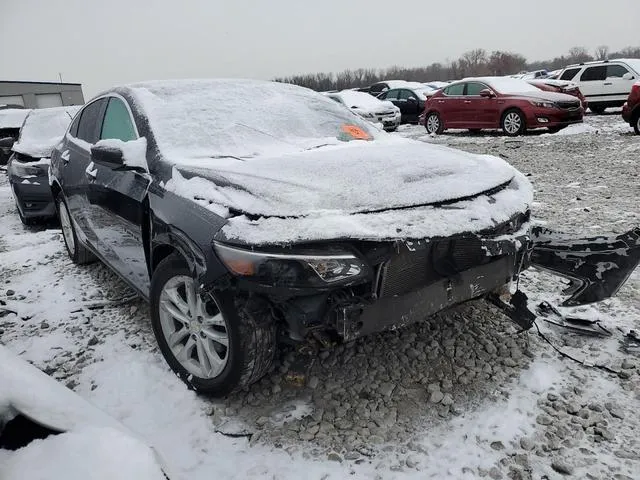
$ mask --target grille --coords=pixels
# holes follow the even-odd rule
[[[562,102],[557,102],[557,103],[560,108],[567,109],[575,109],[579,108],[581,102],[577,101],[560,101]]]
[[[384,111],[382,112],[377,112],[376,115],[379,116],[383,116],[394,115],[394,111]]]

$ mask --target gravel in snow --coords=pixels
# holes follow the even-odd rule
[[[471,302],[399,331],[376,335],[318,354],[306,388],[292,388],[284,380],[292,355],[284,349],[271,374],[249,389],[222,401],[195,396],[171,373],[158,352],[148,320],[148,307],[138,299],[116,304],[104,301],[127,298],[133,293],[100,263],[78,268],[68,261],[58,229],[26,229],[19,223],[6,179],[0,180],[0,298],[13,313],[0,316],[0,341],[113,416],[155,446],[180,475],[190,478],[299,478],[303,471],[305,478],[520,478],[637,478],[640,470],[639,418],[636,411],[640,396],[640,357],[623,349],[620,330],[640,329],[640,272],[636,271],[614,299],[581,309],[562,309],[600,320],[615,333],[606,339],[575,335],[538,320],[539,328],[555,345],[573,356],[614,369],[614,375],[563,359],[534,333],[521,334],[494,308],[483,302]],[[425,136],[423,127],[401,127],[399,135],[500,156],[528,175],[536,190],[535,217],[542,223],[580,233],[622,232],[640,223],[640,187],[637,164],[640,142],[616,115],[586,116],[586,124],[573,135],[534,134],[512,140],[495,133],[480,135],[456,132],[435,137]],[[534,305],[543,299],[559,304],[563,282],[546,274],[528,270],[520,283]]]

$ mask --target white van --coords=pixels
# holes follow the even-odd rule
[[[562,80],[568,80],[578,84],[582,93],[586,98],[590,110],[595,113],[603,113],[606,108],[623,106],[631,90],[632,86],[640,77],[640,59],[616,59],[610,60],[587,62],[577,65],[571,65],[563,69],[558,78]]]

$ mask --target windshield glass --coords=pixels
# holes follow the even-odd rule
[[[167,82],[163,81],[131,85],[136,102],[141,105],[148,118],[157,143],[163,155],[173,162],[182,158],[232,156],[243,158],[267,155],[276,155],[355,140],[372,140],[386,134],[326,96],[307,89],[285,84],[247,80],[186,80]]]
[[[40,157],[49,156],[50,152],[61,139],[65,133],[73,118],[82,106],[70,106],[66,107],[58,107],[32,110],[26,118],[17,143],[13,146],[13,150],[28,155],[35,157]]]

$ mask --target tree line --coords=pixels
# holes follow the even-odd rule
[[[565,54],[549,60],[529,62],[523,55],[506,51],[498,51],[488,52],[484,49],[475,49],[465,52],[457,59],[443,63],[437,62],[427,66],[410,68],[395,66],[381,69],[369,68],[348,69],[337,73],[314,73],[275,78],[277,82],[296,84],[318,91],[337,90],[367,86],[386,79],[400,79],[420,82],[453,80],[471,76],[497,75],[498,76],[514,74],[524,71],[546,69],[550,71],[562,68],[566,65],[596,60],[623,58],[640,58],[640,47],[627,47],[615,52],[611,51],[607,45],[598,46],[592,54],[585,47],[573,47]]]

